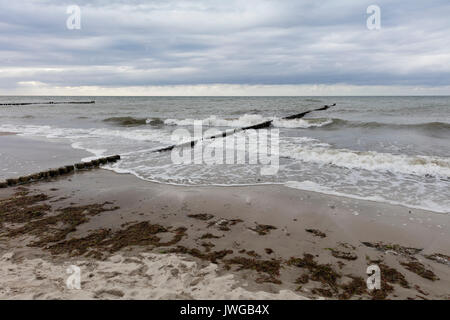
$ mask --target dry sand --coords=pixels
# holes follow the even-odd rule
[[[0,268],[2,276],[0,283],[0,299],[124,299],[232,299],[284,299],[297,300],[306,299],[291,291],[282,290],[278,293],[270,293],[262,291],[250,292],[241,287],[232,274],[219,275],[217,264],[201,265],[191,259],[174,254],[163,254],[141,253],[128,258],[121,255],[114,255],[103,261],[92,261],[77,259],[63,264],[50,262],[46,259],[39,258],[16,260],[12,253],[7,253],[0,260]],[[67,289],[66,280],[69,275],[65,272],[70,265],[75,265],[82,269],[80,280],[80,289]]]
[[[450,235],[447,215],[385,204],[344,198],[297,190],[279,186],[228,187],[181,187],[146,182],[129,175],[119,175],[103,170],[95,170],[47,182],[36,183],[26,186],[27,191],[20,188],[0,189],[0,214],[10,213],[0,230],[0,271],[0,298],[77,299],[81,298],[166,299],[301,299],[305,298],[360,299],[382,298],[393,299],[448,299],[450,295]],[[367,265],[378,264],[382,271],[382,290],[368,292],[365,284]],[[65,285],[67,266],[72,264],[81,267],[81,290],[68,290]],[[31,219],[20,214],[23,210],[36,215]],[[35,201],[29,199],[38,194],[48,195]]]

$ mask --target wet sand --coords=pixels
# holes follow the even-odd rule
[[[24,136],[14,133],[0,133],[0,160],[1,164],[0,171],[0,180],[4,180],[8,178],[16,178],[20,176],[26,175],[53,168],[71,164],[80,161],[81,158],[93,156],[92,154],[85,151],[72,148],[67,142],[59,139],[48,139],[41,137],[34,137]]]
[[[1,236],[0,245],[1,269],[0,298],[75,299],[79,298],[98,299],[118,298],[163,299],[189,298],[244,299],[300,299],[304,298],[351,299],[450,299],[450,235],[447,215],[374,202],[350,199],[276,186],[222,187],[184,187],[150,183],[126,174],[121,175],[100,169],[72,175],[49,182],[40,182],[17,188],[0,189]],[[366,285],[366,267],[376,263],[382,271],[382,290],[368,291]],[[80,266],[82,273],[81,290],[66,289],[66,267],[72,264]]]

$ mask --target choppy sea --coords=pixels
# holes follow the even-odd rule
[[[122,161],[105,168],[119,172],[128,172],[144,180],[183,185],[225,185],[282,184],[289,187],[361,199],[392,203],[444,213],[450,212],[450,97],[23,97],[1,96],[0,103],[20,102],[73,101],[96,100],[95,104],[69,104],[14,106],[0,106],[0,131],[15,132],[22,136],[44,137],[50,141],[64,142],[76,149],[82,149],[97,157],[114,154],[122,154]],[[273,119],[272,128],[279,130],[279,169],[276,175],[261,175],[261,164],[173,164],[170,152],[154,153],[154,149],[173,144],[173,131],[182,128],[191,130],[196,120],[201,120],[204,130],[215,128],[220,131],[251,125]],[[4,150],[0,150],[0,178],[11,176],[19,164]],[[304,119],[283,120],[283,117],[332,103],[338,104],[329,110],[309,113]],[[259,149],[249,146],[246,150],[248,156]]]

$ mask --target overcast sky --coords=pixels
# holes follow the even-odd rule
[[[381,0],[377,1],[355,0],[191,0],[174,1],[102,0],[93,1],[35,0],[0,0],[0,94],[152,95],[331,95],[450,94],[450,0]],[[366,25],[368,5],[377,4],[381,9],[381,30],[369,30]],[[69,16],[66,11],[69,5],[78,5],[81,10],[81,29],[69,30],[65,24]]]

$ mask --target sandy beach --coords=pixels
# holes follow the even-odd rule
[[[354,314],[355,301],[368,300],[400,301],[450,300],[450,1],[313,1],[301,0],[273,1],[120,0],[98,1],[0,1],[0,291],[0,300],[73,300],[94,300],[104,318],[107,311],[129,317],[139,303],[150,316],[162,314],[167,318],[283,318],[301,317],[309,306],[313,315],[335,317],[339,306]],[[85,312],[84,308],[63,305],[61,313],[44,306],[58,317],[70,310]],[[118,300],[104,308],[99,300]],[[125,300],[144,300],[128,308]],[[415,311],[409,302],[402,314]]]
[[[105,170],[97,169],[42,182],[11,188],[0,189],[1,235],[0,249],[1,263],[0,298],[5,299],[296,299],[448,299],[450,284],[450,234],[447,216],[426,211],[287,188],[282,186],[214,187],[188,187],[151,183],[127,174],[118,174]],[[369,292],[366,286],[366,267],[376,263],[382,272],[382,289]],[[81,291],[66,288],[67,269],[71,264],[81,268]]]

